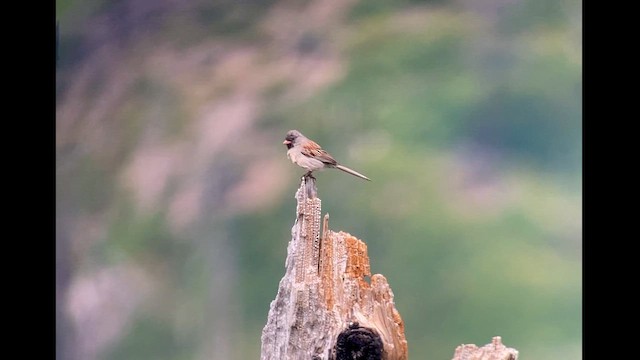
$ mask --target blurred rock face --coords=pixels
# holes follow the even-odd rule
[[[282,4],[254,4],[154,1],[125,1],[99,10],[71,28],[62,22],[62,59],[58,69],[57,123],[58,213],[60,232],[58,257],[59,269],[69,264],[58,285],[62,309],[58,321],[67,324],[57,337],[68,359],[95,359],[110,353],[132,330],[140,312],[180,313],[180,302],[193,302],[194,294],[174,295],[175,304],[156,301],[162,292],[179,293],[183,287],[178,278],[192,251],[203,252],[204,273],[188,275],[209,278],[210,293],[199,298],[194,312],[210,312],[208,324],[168,318],[168,327],[180,337],[200,331],[211,333],[217,349],[204,345],[192,350],[206,358],[232,358],[230,332],[235,326],[233,320],[210,306],[228,307],[235,299],[233,280],[238,275],[218,276],[207,273],[235,274],[234,261],[224,261],[219,249],[234,248],[225,234],[223,218],[268,208],[281,199],[287,182],[281,177],[289,171],[272,139],[282,136],[277,129],[266,131],[257,128],[269,93],[278,87],[287,90],[282,99],[305,99],[336,80],[341,74],[341,63],[334,49],[314,33],[340,21],[350,2],[316,2],[301,7]],[[235,35],[250,32],[259,34],[260,40],[235,40]],[[227,26],[238,26],[238,33],[211,36]],[[163,252],[146,251],[159,246],[167,247]],[[186,246],[187,254],[174,253]],[[169,259],[177,264],[164,264]]]
[[[526,248],[526,258],[513,261],[510,280],[547,297],[512,300],[540,311],[521,338],[544,343],[542,321],[559,317],[539,304],[560,302],[559,309],[579,309],[576,286],[581,243],[579,197],[564,187],[580,188],[559,169],[570,167],[579,152],[580,80],[580,9],[571,1],[412,2],[342,1],[134,1],[107,3],[59,4],[60,44],[57,77],[56,149],[58,345],[64,359],[196,357],[211,359],[254,359],[259,350],[259,333],[279,279],[290,216],[289,207],[300,171],[287,162],[281,142],[285,130],[298,127],[352,166],[377,175],[370,188],[352,187],[326,173],[319,176],[323,199],[339,198],[354,208],[331,207],[365,237],[383,273],[392,278],[401,312],[406,315],[410,351],[419,358],[449,356],[452,349],[441,344],[474,341],[455,327],[434,332],[423,326],[445,314],[464,314],[448,307],[459,299],[486,299],[465,307],[483,315],[491,299],[472,285],[441,289],[442,277],[459,284],[473,283],[466,274],[489,268],[493,255],[505,261]],[[564,310],[566,326],[557,325],[572,345],[579,337],[573,312]],[[495,334],[459,318],[482,339]],[[552,281],[543,270],[534,275],[537,265],[566,276]],[[412,301],[433,293],[443,294],[424,305]],[[420,281],[399,282],[408,273],[421,275]],[[527,293],[504,286],[503,294]],[[526,353],[527,348],[509,338],[509,343]],[[384,236],[395,229],[393,243]],[[442,262],[423,260],[431,254]],[[478,318],[477,323],[503,320]],[[475,250],[486,244],[486,253]]]

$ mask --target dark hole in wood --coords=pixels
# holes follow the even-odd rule
[[[335,348],[336,360],[381,360],[383,352],[383,344],[381,339],[376,331],[365,327],[361,327],[355,322],[350,324],[348,328],[341,332],[338,336]]]

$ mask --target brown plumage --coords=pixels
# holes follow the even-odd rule
[[[307,138],[297,130],[291,130],[287,132],[284,142],[282,143],[288,148],[287,155],[291,160],[294,163],[307,170],[306,176],[312,176],[312,171],[321,170],[327,168],[335,168],[360,178],[370,181],[369,178],[345,166],[340,164],[328,153],[324,150],[315,142]]]

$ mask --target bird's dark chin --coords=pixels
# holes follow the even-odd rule
[[[291,149],[293,146],[293,144],[292,143],[289,143],[285,144],[287,148],[287,149]]]

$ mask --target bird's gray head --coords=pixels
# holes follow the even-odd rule
[[[299,131],[295,130],[291,130],[287,132],[285,139],[283,142],[284,145],[286,145],[287,149],[291,149],[297,142],[299,139],[303,139],[305,137]]]

